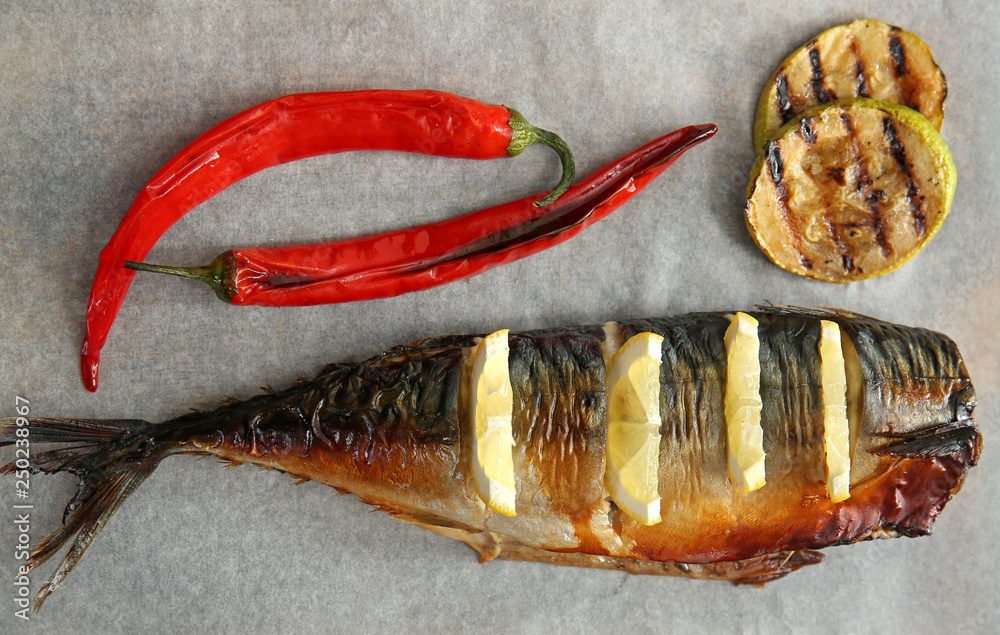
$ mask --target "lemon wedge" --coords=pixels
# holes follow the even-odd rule
[[[615,503],[628,515],[643,525],[653,525],[661,521],[658,487],[660,430],[661,422],[659,403],[660,386],[659,382],[663,337],[654,333],[644,332],[631,337],[609,360],[606,380],[608,399],[608,430],[607,434],[605,483]]]
[[[762,401],[760,395],[760,375],[758,321],[746,313],[738,312],[733,318],[725,336],[727,363],[724,407],[727,430],[727,465],[729,477],[732,482],[743,486],[745,492],[751,492],[765,485],[765,458],[761,420]]]
[[[841,341],[841,330],[837,323],[822,319],[819,346],[822,400],[824,411],[824,439],[827,480],[826,486],[830,499],[834,502],[839,502],[850,497],[850,469],[851,463],[849,449],[850,436],[847,412],[847,383],[844,356]]]
[[[514,516],[516,494],[513,467],[512,449],[513,445],[512,422],[513,399],[509,373],[509,351],[508,340],[509,330],[503,329],[486,336],[473,350],[473,367],[470,408],[474,417],[474,447],[472,465],[475,484],[479,496],[488,507],[504,515]]]

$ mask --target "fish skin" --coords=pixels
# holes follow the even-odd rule
[[[517,517],[494,513],[478,499],[472,477],[468,404],[470,353],[480,336],[443,336],[397,346],[358,364],[329,364],[313,381],[163,423],[35,420],[41,439],[84,442],[69,462],[63,454],[42,453],[37,471],[72,471],[83,479],[75,504],[106,488],[119,503],[168,454],[209,454],[231,463],[253,463],[349,492],[401,519],[468,543],[486,560],[497,557],[760,584],[822,559],[810,550],[884,535],[924,535],[978,458],[982,440],[972,416],[976,396],[956,345],[945,336],[843,312],[765,307],[751,313],[760,323],[767,486],[748,494],[736,491],[727,478],[723,410],[726,312],[618,322],[622,341],[644,330],[662,335],[660,482],[664,522],[647,528],[616,509],[603,488],[606,424],[604,325],[542,330],[510,335],[510,369],[514,400],[513,424]],[[834,504],[827,498],[823,463],[822,404],[819,396],[817,343],[820,318],[838,322],[857,347],[864,380],[863,419],[856,443],[850,499]],[[63,544],[79,531],[84,545],[41,592],[36,607],[68,574],[112,511],[93,529],[76,504],[57,542]],[[12,419],[0,431],[0,445],[11,445],[15,439]],[[122,495],[115,474],[139,474]],[[32,567],[53,555],[52,539]]]
[[[511,377],[514,396],[514,462],[518,488],[517,517],[505,518],[483,507],[475,494],[462,429],[462,371],[476,336],[434,338],[396,347],[359,364],[331,366],[313,382],[218,411],[229,421],[207,424],[208,436],[189,441],[201,450],[228,460],[269,466],[354,493],[367,502],[400,515],[495,534],[548,551],[577,550],[597,555],[693,563],[744,559],[786,549],[810,549],[862,539],[885,525],[906,533],[926,533],[941,501],[920,505],[920,492],[905,488],[926,472],[940,473],[945,492],[958,485],[948,457],[898,467],[879,481],[882,487],[909,493],[915,501],[905,511],[888,509],[882,489],[853,493],[853,500],[833,505],[825,496],[818,366],[819,315],[767,310],[752,315],[761,322],[762,389],[768,474],[774,485],[748,497],[733,497],[725,467],[725,427],[722,415],[725,314],[696,314],[674,318],[619,322],[624,340],[646,330],[665,336],[662,390],[661,494],[668,517],[663,524],[645,528],[622,514],[615,529],[603,487],[606,398],[604,394],[603,330],[599,325],[510,334]],[[873,453],[888,442],[874,435],[909,432],[945,422],[970,419],[974,393],[956,346],[949,339],[929,331],[899,327],[859,317],[831,315],[858,344],[867,379],[865,420],[859,445],[868,449],[869,474],[851,479],[859,482],[885,471],[896,461]]]

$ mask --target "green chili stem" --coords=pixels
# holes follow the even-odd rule
[[[572,184],[575,174],[575,162],[571,151],[567,144],[556,134],[549,131],[532,126],[520,113],[510,108],[511,116],[509,123],[512,129],[512,135],[508,150],[509,156],[515,156],[534,143],[539,143],[551,147],[559,155],[563,170],[561,179],[554,190],[548,195],[534,203],[537,208],[550,204],[560,197]]]
[[[126,261],[125,268],[134,270],[168,274],[199,281],[209,284],[220,299],[228,303],[236,296],[236,290],[233,285],[232,271],[234,263],[229,251],[218,257],[209,264],[204,266],[178,267],[152,264],[140,262]]]

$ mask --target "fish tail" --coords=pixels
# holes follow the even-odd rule
[[[67,472],[74,474],[80,480],[76,494],[66,507],[61,527],[42,539],[32,548],[26,565],[29,571],[46,561],[73,538],[73,542],[58,568],[36,594],[32,609],[37,612],[49,595],[58,588],[79,562],[108,520],[125,500],[153,471],[157,465],[171,450],[163,434],[154,430],[154,425],[142,420],[111,420],[2,418],[0,422],[0,447],[18,445],[18,439],[30,438],[32,443],[67,443],[67,446],[26,457],[22,456],[0,467],[0,474],[11,474],[27,468],[33,474]]]

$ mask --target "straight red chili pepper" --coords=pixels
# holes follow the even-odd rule
[[[364,300],[394,296],[459,280],[535,253],[566,240],[622,205],[672,164],[684,151],[714,135],[716,126],[709,124],[687,127],[660,138],[604,167],[572,187],[555,203],[541,211],[533,206],[529,197],[445,221],[377,235],[325,243],[265,248],[246,248],[227,251],[205,267],[171,267],[128,262],[130,268],[178,275],[210,283],[220,298],[235,305],[300,306]]]
[[[232,184],[267,167],[317,155],[360,150],[391,150],[455,158],[490,159],[514,156],[535,142],[551,146],[559,153],[564,173],[555,190],[532,205],[543,206],[557,199],[572,183],[575,167],[568,147],[557,135],[531,126],[517,111],[437,91],[397,91],[381,90],[291,95],[261,104],[218,124],[188,146],[162,168],[141,191],[101,254],[87,307],[86,333],[81,353],[83,380],[89,391],[97,390],[99,355],[135,274],[123,266],[126,260],[143,260],[157,240],[187,212]]]

